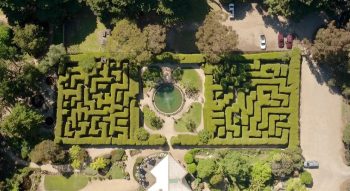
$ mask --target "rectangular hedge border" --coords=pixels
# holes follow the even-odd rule
[[[109,58],[110,55],[98,53],[99,54],[85,54],[71,55],[69,64],[65,66],[60,66],[58,71],[59,75],[57,86],[58,91],[57,104],[57,115],[55,131],[55,143],[72,144],[89,144],[94,145],[98,144],[109,145],[146,145],[150,146],[157,145],[166,145],[166,139],[158,134],[151,134],[147,141],[139,141],[136,137],[136,131],[140,126],[140,111],[138,104],[139,82],[127,77],[127,75],[122,73],[122,69],[118,74],[123,76],[116,77],[123,81],[122,84],[117,84],[116,87],[127,89],[127,91],[123,91],[124,95],[123,100],[119,100],[122,105],[117,105],[116,107],[123,108],[128,105],[126,112],[123,111],[122,115],[127,115],[127,118],[121,118],[117,123],[123,126],[127,126],[126,134],[121,134],[117,137],[105,135],[108,132],[100,130],[108,127],[102,127],[97,130],[102,132],[100,137],[90,136],[91,129],[85,134],[78,131],[74,131],[74,127],[64,121],[63,116],[66,112],[72,112],[67,109],[63,109],[63,104],[67,103],[67,99],[65,97],[69,96],[69,104],[72,105],[67,108],[73,107],[72,104],[77,100],[81,101],[81,97],[83,93],[78,93],[85,90],[71,89],[66,89],[63,87],[72,81],[67,79],[73,77],[65,74],[68,72],[73,70],[75,74],[79,74],[77,78],[82,78],[86,79],[93,74],[87,74],[81,71],[83,70],[76,64],[86,56],[95,57],[95,60],[99,60],[103,57]],[[110,101],[106,98],[101,101],[106,101],[111,104],[113,99],[117,97],[112,98],[112,92],[109,92],[110,97]],[[79,121],[79,115],[81,118],[82,113],[78,112],[78,120],[75,115],[71,116],[75,121]],[[97,89],[96,84],[91,84],[88,90]],[[97,111],[107,114],[106,119],[111,111]],[[98,76],[99,80],[102,80],[108,81],[110,77],[105,79],[101,79],[102,77]],[[73,83],[79,83],[81,87],[83,83],[74,81]],[[82,110],[79,106],[73,109]],[[130,83],[124,84],[126,79]],[[97,104],[98,106],[100,100],[98,98]],[[82,122],[83,123],[90,123],[91,121]],[[106,72],[101,69],[100,73]],[[91,102],[91,99],[86,101]],[[68,130],[73,128],[73,131]],[[117,73],[119,71],[112,71]],[[95,68],[95,73],[97,72]]]
[[[281,138],[220,138],[224,133],[222,129],[218,128],[217,137],[211,139],[206,143],[202,143],[197,135],[182,134],[172,138],[170,143],[174,146],[218,146],[222,145],[229,146],[255,146],[292,147],[299,146],[299,105],[300,83],[300,71],[301,57],[299,49],[294,49],[289,52],[290,59],[286,56],[287,52],[276,52],[256,54],[247,54],[236,56],[232,56],[232,59],[236,61],[248,61],[252,63],[251,68],[263,62],[283,61],[285,62],[289,60],[289,67],[288,65],[289,74],[286,79],[291,90],[291,94],[289,97],[289,109],[291,110],[288,121],[290,126],[288,134],[284,133],[285,130],[280,130]],[[220,116],[210,116],[212,108],[212,106],[208,105],[208,99],[213,99],[214,96],[212,90],[221,88],[221,85],[215,85],[209,86],[212,82],[212,76],[213,66],[206,64],[203,69],[206,75],[205,84],[205,98],[206,102],[204,108],[204,128],[212,135],[214,136],[216,127],[209,125],[213,122],[216,124],[224,125],[226,122],[216,118],[225,116],[225,111],[214,113]],[[229,93],[224,96],[222,103],[229,103],[225,100],[233,99],[234,95]],[[282,75],[286,75],[286,69],[281,67]],[[273,65],[269,65],[265,67],[273,67]],[[284,125],[286,124],[280,123],[278,125]],[[221,107],[217,105],[213,107]],[[269,124],[263,124],[269,126]]]

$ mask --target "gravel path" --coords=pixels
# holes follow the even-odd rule
[[[350,168],[345,165],[343,159],[343,145],[341,139],[342,135],[342,131],[344,124],[342,118],[342,97],[331,92],[325,83],[322,83],[322,79],[316,79],[315,75],[311,72],[309,65],[303,61],[302,68],[301,107],[300,105],[300,123],[301,133],[300,131],[301,146],[303,150],[303,154],[306,160],[318,160],[321,168],[309,170],[311,171],[314,181],[313,191],[333,191],[340,190],[340,186],[345,180],[350,178]]]

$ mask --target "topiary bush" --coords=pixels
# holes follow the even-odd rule
[[[184,157],[185,162],[188,164],[190,164],[194,162],[194,158],[193,154],[192,154],[188,152],[187,152]]]
[[[192,163],[187,165],[187,170],[190,174],[194,174],[196,171],[197,166],[196,165],[195,163]]]
[[[311,173],[307,172],[309,171],[305,171],[300,174],[300,179],[301,183],[307,186],[311,186],[313,183],[313,179]]]

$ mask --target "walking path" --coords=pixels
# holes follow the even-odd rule
[[[322,79],[317,79],[310,68],[307,62],[303,61],[302,66],[301,88],[300,125],[301,133],[300,131],[301,146],[305,160],[315,160],[319,161],[320,169],[313,169],[309,170],[313,176],[314,184],[312,190],[317,191],[335,191],[340,190],[340,186],[345,180],[350,179],[350,168],[345,165],[343,159],[342,131],[344,124],[342,118],[342,98],[340,95],[332,93],[326,83],[322,83]]]

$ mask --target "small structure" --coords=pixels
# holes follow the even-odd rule
[[[156,179],[156,183],[151,186],[148,190],[149,191],[191,191],[190,187],[187,183],[185,179],[187,172],[182,165],[177,162],[169,153],[168,155],[161,160],[151,171],[151,172],[155,177]]]

